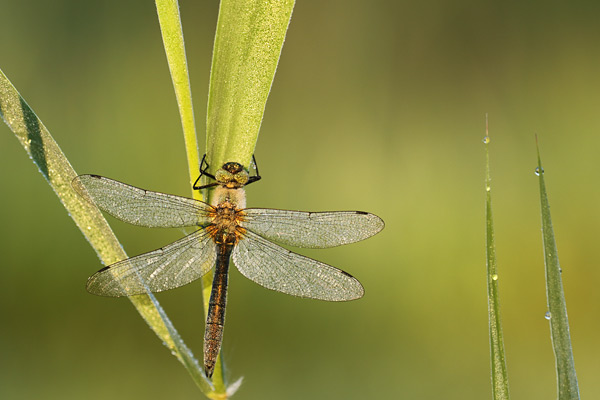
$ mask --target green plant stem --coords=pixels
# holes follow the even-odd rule
[[[199,173],[200,164],[196,131],[193,113],[193,105],[185,49],[183,32],[177,0],[156,0],[157,12],[165,51],[177,100],[183,132],[191,188]],[[223,375],[219,365],[219,369],[214,372],[212,382],[213,388],[209,393],[205,392],[206,396],[213,399],[227,398],[227,391]],[[210,291],[213,273],[209,273],[210,281],[205,276],[202,280],[203,290],[204,315],[207,315],[208,299],[205,292]],[[203,200],[202,193],[192,189],[193,198]],[[202,371],[201,373],[204,379],[208,380]]]

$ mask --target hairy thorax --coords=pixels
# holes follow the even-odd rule
[[[245,207],[245,195],[244,190],[240,188],[235,189],[219,188],[215,190],[213,198],[213,204],[214,210],[211,216],[213,221],[210,226],[206,228],[209,233],[217,244],[224,244],[235,245],[240,239],[245,232],[244,228],[239,225],[242,221],[245,214],[243,210]]]

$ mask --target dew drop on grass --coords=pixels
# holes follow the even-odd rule
[[[548,311],[544,314],[546,315],[544,316],[546,320],[550,320],[551,319],[551,315],[550,311]]]
[[[498,275],[497,274],[493,274],[491,277],[493,281],[496,281],[498,279]]]
[[[536,167],[535,172],[536,176],[541,176],[539,175],[544,173],[544,171],[542,167],[540,170],[540,167]]]
[[[488,144],[490,141],[490,140],[489,136],[485,136],[482,141],[483,141],[484,144]]]

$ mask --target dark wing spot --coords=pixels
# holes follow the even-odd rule
[[[349,273],[345,272],[347,271],[340,270],[340,272],[347,276],[351,278],[354,278],[354,276]]]
[[[110,269],[110,266],[105,266],[107,267],[104,267],[96,272],[97,273],[103,272],[104,271]]]

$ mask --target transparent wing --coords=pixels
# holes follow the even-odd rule
[[[89,278],[86,287],[89,292],[97,295],[114,297],[127,296],[146,293],[146,288],[152,292],[158,292],[179,287],[189,283],[203,276],[214,266],[216,257],[216,246],[211,237],[203,230],[199,230],[175,242],[160,249],[127,259],[116,263],[102,269]]]
[[[72,185],[77,192],[85,198],[90,198],[101,209],[115,217],[131,224],[150,227],[181,227],[207,224],[209,220],[207,214],[213,208],[209,205],[199,201],[178,196],[149,191],[96,175],[80,175],[73,180]]]
[[[308,212],[272,209],[249,208],[244,210],[246,215],[242,224],[246,228],[265,238],[284,244],[306,248],[327,248],[356,242],[370,237],[381,231],[385,227],[382,219],[373,214],[357,211],[317,212]]]
[[[345,301],[357,299],[363,296],[364,290],[359,281],[348,273],[334,267],[287,250],[247,230],[247,235],[235,247],[232,254],[234,263],[240,272],[249,279],[266,288],[295,296],[331,301]]]

